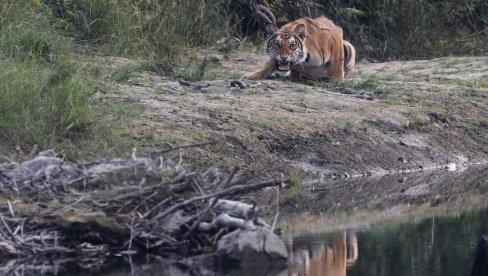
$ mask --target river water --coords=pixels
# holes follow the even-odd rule
[[[115,261],[111,267],[93,273],[65,266],[56,273],[60,275],[201,275],[245,275],[314,276],[318,275],[329,276],[400,276],[404,275],[425,276],[469,275],[474,259],[476,246],[481,235],[488,234],[488,208],[453,214],[443,214],[405,222],[388,221],[366,227],[330,231],[326,230],[313,233],[303,233],[289,232],[283,237],[289,251],[288,269],[280,270],[263,267],[249,267],[228,271],[211,271],[204,269],[192,268],[162,259],[139,260],[131,264],[126,260]]]
[[[287,242],[290,253],[288,275],[392,275],[444,275],[469,275],[474,259],[476,246],[481,235],[488,234],[488,209],[467,211],[463,213],[447,215],[437,215],[410,222],[395,223],[387,222],[365,229],[352,229],[330,232],[307,234],[293,234],[288,237]]]
[[[313,190],[316,200],[295,201],[295,208],[309,207],[304,211],[286,212],[286,207],[280,224],[283,229],[282,237],[289,251],[288,268],[280,270],[260,267],[249,267],[232,271],[213,271],[203,268],[157,257],[148,257],[137,260],[127,258],[110,258],[103,268],[93,269],[94,260],[87,264],[54,260],[41,265],[35,260],[16,260],[5,262],[0,261],[0,272],[7,271],[9,275],[252,275],[341,276],[424,275],[428,276],[469,275],[473,264],[476,246],[481,236],[488,233],[488,208],[482,206],[488,206],[488,168],[478,168],[464,173],[435,175],[427,174],[420,178],[402,176],[399,182],[396,176],[391,180],[360,179],[358,183],[341,184],[337,183],[326,184],[322,190]],[[365,196],[363,202],[356,199],[353,206],[373,206],[374,211],[380,205],[383,214],[390,214],[386,217],[379,217],[377,212],[364,212],[360,209],[346,212],[347,222],[345,223],[332,216],[324,217],[323,208],[328,208],[326,214],[330,214],[338,205],[338,199],[347,198],[349,188],[358,189],[363,189]],[[409,203],[421,202],[424,206],[421,212],[411,211],[418,209]],[[341,201],[341,208],[350,208],[347,201]],[[369,204],[373,199],[383,204]],[[397,206],[404,206],[408,211],[402,210]],[[325,207],[318,203],[325,203]],[[363,187],[376,187],[367,189]],[[439,198],[444,199],[439,203]],[[448,207],[454,204],[454,208]]]

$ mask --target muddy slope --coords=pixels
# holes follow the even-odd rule
[[[230,87],[230,81],[245,72],[253,70],[261,63],[263,55],[252,53],[223,54],[216,52],[206,52],[207,57],[211,62],[207,75],[215,81],[183,82],[145,73],[134,74],[125,82],[112,84],[112,93],[101,98],[108,101],[119,101],[141,105],[145,112],[139,120],[128,123],[134,134],[149,147],[158,147],[215,140],[217,145],[184,152],[197,163],[215,164],[229,169],[235,165],[252,172],[267,167],[283,167],[286,172],[312,172],[306,177],[317,178],[340,178],[357,175],[381,174],[393,171],[420,170],[455,163],[459,165],[488,161],[488,57],[453,57],[430,60],[368,64],[361,62],[352,78],[341,83],[307,82],[295,82],[279,79],[251,81],[248,88]],[[130,61],[113,60],[119,68]]]

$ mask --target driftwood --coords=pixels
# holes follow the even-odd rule
[[[141,157],[133,156],[127,159],[102,159],[89,162],[71,163],[56,157],[54,152],[43,152],[33,159],[22,163],[0,164],[0,259],[4,261],[35,256],[36,260],[55,255],[60,259],[101,259],[114,255],[130,255],[148,253],[164,256],[175,254],[189,256],[212,252],[217,238],[238,228],[270,227],[257,216],[258,211],[256,206],[229,199],[236,195],[282,183],[282,177],[261,181],[252,181],[248,179],[239,179],[236,172],[224,178],[215,167],[202,173],[186,169],[180,159],[177,163],[169,156],[173,151],[167,150]],[[2,273],[13,272],[6,267],[11,262],[4,262],[0,267]]]

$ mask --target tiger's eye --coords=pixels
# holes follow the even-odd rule
[[[296,43],[294,42],[290,44],[290,47],[293,49],[297,48],[296,47]]]
[[[280,44],[277,40],[274,44],[275,47],[280,47]]]

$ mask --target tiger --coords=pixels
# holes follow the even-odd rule
[[[269,24],[266,28],[269,37],[267,41],[267,47],[266,51],[269,58],[261,68],[254,72],[244,74],[240,79],[249,80],[256,80],[263,79],[274,73],[284,77],[340,80],[351,75],[354,71],[355,65],[356,51],[353,45],[349,42],[343,39],[343,33],[342,28],[336,25],[330,20],[323,16],[313,19],[305,17],[286,24],[280,28],[273,24]]]

